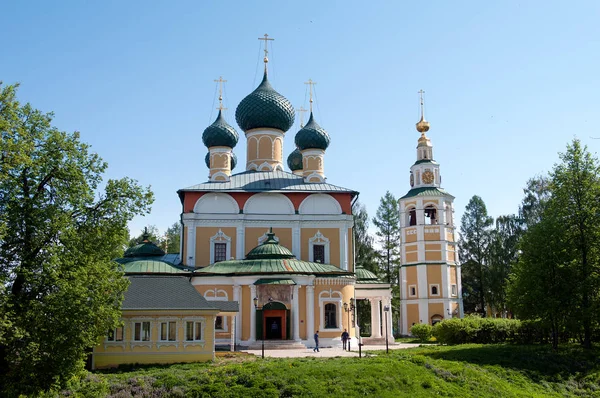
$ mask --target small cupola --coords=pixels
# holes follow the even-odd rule
[[[299,149],[296,149],[288,156],[287,161],[288,166],[292,172],[296,175],[302,176],[303,174],[303,170],[302,172],[303,167],[302,154]]]
[[[149,240],[149,233],[146,227],[142,236],[142,241],[141,243],[127,249],[124,254],[123,258],[144,257],[155,257],[164,256],[165,252],[159,247],[155,244]]]
[[[220,76],[219,80],[214,80],[219,82],[219,112],[215,121],[204,130],[202,137],[203,142],[209,151],[206,158],[206,163],[209,168],[209,177],[210,181],[221,182],[229,181],[231,173],[236,161],[233,153],[233,149],[238,142],[239,136],[235,129],[226,122],[223,116],[224,107],[222,101],[222,85],[225,81]]]

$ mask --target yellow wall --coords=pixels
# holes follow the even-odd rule
[[[242,314],[242,340],[248,340],[250,336],[250,312],[248,308],[249,307],[248,303],[250,303],[253,298],[251,297],[250,286],[242,286],[242,293],[241,291],[243,307],[240,310]]]
[[[411,228],[406,228],[404,234],[404,242],[410,243],[418,241],[417,240],[417,228],[415,227],[409,227]]]
[[[456,271],[456,267],[451,267],[453,266],[449,267],[450,273],[450,283],[452,284],[456,284],[457,276]]]
[[[408,327],[409,331],[413,324],[418,324],[420,323],[418,307],[418,304],[407,304],[406,306]]]
[[[441,269],[441,265],[427,265],[427,272],[428,294],[429,298],[438,298],[442,296],[442,286],[441,282],[442,280]],[[429,287],[430,284],[438,284],[438,291],[439,295],[435,296],[431,296],[431,290]]]
[[[446,240],[450,242],[453,242],[454,240],[454,234],[450,231],[446,231]]]
[[[418,245],[414,244],[415,245],[407,245],[405,246],[405,250],[406,262],[408,263],[413,262],[417,262],[418,260]]]
[[[299,294],[298,298],[299,302],[299,314],[300,324],[299,333],[301,339],[307,339],[309,335],[308,335],[306,330],[307,326],[306,305],[306,288],[307,287],[303,286],[298,289]]]
[[[439,241],[440,239],[440,226],[434,225],[430,225],[432,226],[425,226],[424,229],[424,239],[427,240],[435,240]]]
[[[415,285],[417,290],[417,297],[419,293],[418,288],[417,269],[414,265],[410,267],[405,267],[406,271],[406,278],[407,282],[406,285],[407,289],[409,285]],[[409,297],[409,293],[408,290],[406,292],[406,297]]]
[[[196,236],[195,257],[197,266],[206,266],[210,265],[210,238],[215,235],[216,235],[220,229],[224,234],[231,238],[231,245],[230,256],[235,258],[236,248],[236,227],[196,227]]]
[[[124,339],[122,343],[105,343],[105,336],[93,350],[93,358],[94,368],[100,368],[115,367],[121,364],[142,363],[146,364],[155,363],[174,363],[212,360],[214,356],[214,325],[216,310],[199,310],[195,311],[166,312],[162,311],[123,311]],[[204,317],[204,330],[202,342],[185,342],[185,324],[182,325],[186,317]],[[151,322],[151,333],[149,342],[144,342],[150,345],[137,345],[138,342],[133,342],[134,332],[132,325],[132,319]],[[178,321],[177,334],[177,342],[159,342],[160,322],[174,320]],[[134,343],[131,347],[129,342]]]
[[[432,324],[431,323],[431,317],[435,315],[439,315],[444,319],[446,318],[446,314],[444,312],[444,304],[442,303],[429,303],[429,316],[428,323]]]
[[[301,228],[301,240],[302,244],[301,251],[301,259],[305,261],[309,261],[309,239],[315,236],[319,230],[329,241],[330,253],[330,263],[340,268],[340,240],[339,238],[340,234],[338,228]]]
[[[346,328],[352,337],[354,334],[354,328],[349,329],[347,324],[348,320],[347,313],[344,312],[343,307],[343,303],[350,303],[350,298],[354,298],[354,286],[352,285],[339,286],[321,285],[315,286],[314,301],[314,328],[319,330],[319,336],[323,338],[337,338],[341,336],[341,331],[335,329],[335,331],[328,331],[327,329],[318,329],[322,323],[323,315],[320,310],[320,303],[319,296],[321,292],[328,292],[330,288],[334,291],[339,291],[342,295],[342,305],[337,309],[341,311],[342,319],[341,329]],[[331,300],[332,304],[337,302],[337,296]],[[313,331],[309,335],[312,339]],[[324,303],[325,305],[328,301],[326,299]]]

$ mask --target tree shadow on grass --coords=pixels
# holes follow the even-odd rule
[[[583,376],[600,371],[600,349],[585,350],[577,346],[561,346],[556,352],[549,346],[489,345],[467,345],[463,346],[422,348],[419,354],[434,359],[463,362],[484,366],[498,366],[524,372],[533,380],[553,380],[557,378],[567,379],[575,375]]]

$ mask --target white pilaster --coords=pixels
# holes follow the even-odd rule
[[[193,224],[188,226],[187,247],[187,251],[185,264],[189,266],[196,266],[195,259],[195,236],[196,228]]]
[[[442,285],[441,290],[442,298],[446,299],[446,298],[450,297],[449,277],[450,267],[446,264],[442,264],[441,266],[442,278]]]
[[[394,342],[393,330],[392,311],[391,299],[388,297],[384,297],[382,303],[384,309],[387,305],[389,309],[388,311],[384,313],[384,317],[387,316],[387,328],[388,332],[387,334],[388,338],[388,342],[392,343],[393,342]],[[385,324],[385,320],[384,318],[384,322]],[[384,332],[385,334],[385,329]]]
[[[371,300],[371,338],[381,338],[381,312],[380,310],[381,298],[375,298]]]
[[[342,270],[348,270],[348,261],[347,257],[348,247],[348,228],[344,227],[340,227],[340,263],[339,265]]]
[[[236,314],[234,318],[235,328],[235,333],[236,343],[239,344],[241,340],[242,334],[242,322],[241,320],[243,304],[242,302],[241,287],[240,285],[233,285],[233,300],[238,302],[238,307],[239,311]]]
[[[248,304],[250,308],[250,336],[249,341],[252,342],[256,341],[256,307],[255,309],[253,299],[258,296],[256,296],[256,286],[253,284],[249,286],[251,294],[249,303]]]
[[[306,326],[307,330],[306,333],[306,340],[310,340],[315,331],[314,326],[314,316],[315,318],[314,309],[314,286],[306,286]]]
[[[297,259],[301,259],[301,241],[300,224],[296,225],[292,228],[292,252]]]
[[[298,284],[293,286],[292,309],[292,323],[293,331],[292,338],[296,341],[300,341],[299,330],[300,317],[299,300],[299,288]]]
[[[243,226],[239,226],[237,227],[236,228],[236,260],[242,260],[245,256],[245,234],[244,232],[245,230]]]

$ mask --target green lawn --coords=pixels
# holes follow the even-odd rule
[[[392,397],[429,397],[434,395],[452,397],[539,397],[600,396],[600,351],[585,352],[576,347],[564,347],[554,353],[550,347],[499,345],[465,345],[449,347],[430,346],[404,350],[369,352],[367,358],[332,358],[264,359],[239,356],[218,359],[215,363],[201,364],[181,364],[169,366],[139,367],[103,373],[92,373],[62,394],[83,397],[109,396],[122,397],[138,396],[247,397]]]

